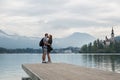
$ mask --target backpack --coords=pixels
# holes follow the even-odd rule
[[[42,38],[39,43],[40,48],[41,47],[45,45],[44,44],[43,39],[45,38]]]

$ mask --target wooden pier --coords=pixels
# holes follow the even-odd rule
[[[118,73],[104,71],[95,69],[81,67],[76,65],[69,64],[63,63],[56,63],[42,64],[38,63],[40,64],[23,64],[22,67],[27,74],[29,75],[32,80],[120,80],[120,74]]]

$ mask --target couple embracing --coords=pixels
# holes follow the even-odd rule
[[[52,48],[52,35],[48,35],[48,33],[46,33],[44,38],[42,38],[41,42],[40,40],[40,45],[42,48],[43,53],[42,58],[42,63],[51,63],[51,60],[50,53],[53,49]],[[48,62],[46,62],[46,54],[48,58]]]

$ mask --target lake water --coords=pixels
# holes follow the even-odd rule
[[[98,55],[92,54],[51,54],[52,60],[53,63],[60,62],[68,63],[77,65],[85,67],[95,68],[106,71],[112,71],[118,73],[120,73],[120,54],[96,54]],[[0,54],[0,80],[21,80],[22,77],[26,77],[28,75],[22,70],[21,65],[21,64],[28,63],[41,63],[41,54]]]

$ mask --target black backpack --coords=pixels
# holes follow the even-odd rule
[[[43,39],[45,38],[42,38],[39,43],[40,48],[41,47],[45,45],[44,44]]]

